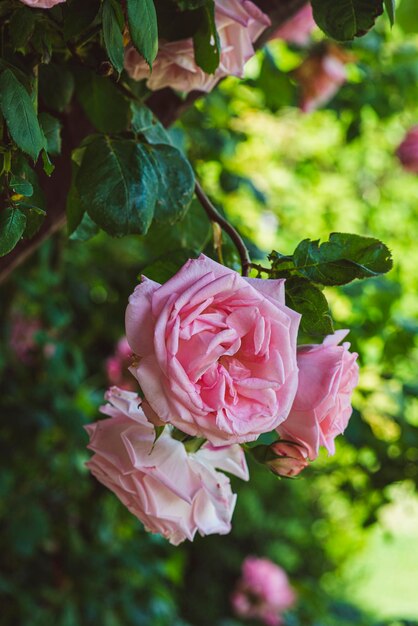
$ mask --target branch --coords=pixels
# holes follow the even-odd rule
[[[247,247],[237,231],[218,211],[208,198],[198,181],[196,179],[195,192],[198,199],[211,221],[219,224],[223,231],[228,234],[236,247],[238,251],[240,258],[243,276],[248,276],[251,265],[251,261]]]
[[[86,118],[79,106],[75,105],[65,117],[63,128],[63,152],[54,162],[55,170],[50,180],[38,169],[42,185],[47,201],[47,216],[39,232],[32,239],[20,241],[13,251],[4,257],[0,258],[0,284],[48,238],[65,224],[66,216],[66,198],[71,184],[71,152],[78,146],[85,136],[93,131],[86,122]],[[193,105],[195,101],[206,94],[198,91],[191,92],[185,99],[181,99],[177,94],[170,89],[163,89],[151,95],[147,103],[158,119],[167,127],[174,123],[183,113]],[[308,0],[256,0],[256,4],[271,17],[272,26],[265,31],[256,43],[256,48],[260,48],[270,37],[274,31],[296,13],[300,8],[306,4]],[[232,227],[226,222],[225,232],[227,228]]]

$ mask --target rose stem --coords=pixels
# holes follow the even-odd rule
[[[243,240],[237,231],[218,211],[208,198],[198,181],[196,179],[195,192],[198,199],[210,220],[218,224],[230,237],[237,249],[239,253],[243,276],[248,276],[251,265],[251,261],[248,250]]]

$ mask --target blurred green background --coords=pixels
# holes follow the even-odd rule
[[[165,281],[190,256],[203,250],[214,257],[211,228],[202,210],[194,204],[186,218],[188,231],[180,224],[163,231],[154,227],[146,240],[134,236],[114,241],[100,234],[87,243],[66,240],[65,232],[56,234],[1,287],[0,425],[0,625],[39,626],[235,626],[241,623],[231,614],[230,597],[246,555],[267,556],[286,569],[299,596],[298,605],[285,617],[287,626],[401,625],[418,624],[418,500],[416,496],[418,449],[418,177],[404,172],[394,154],[406,131],[418,120],[418,41],[408,0],[402,0],[399,24],[390,31],[386,21],[352,47],[355,58],[349,69],[349,81],[325,109],[304,116],[297,109],[297,88],[290,74],[307,52],[277,40],[250,62],[245,81],[228,80],[194,107],[171,132],[175,141],[187,151],[208,192],[246,238],[254,258],[264,262],[272,248],[289,254],[302,238],[326,238],[331,231],[355,232],[380,238],[392,249],[396,266],[389,276],[327,291],[338,327],[350,327],[352,347],[360,353],[361,379],[354,400],[354,413],[344,439],[339,437],[336,457],[321,456],[298,480],[279,480],[252,463],[250,483],[232,480],[239,497],[230,536],[204,538],[174,549],[158,536],[149,536],[112,494],[94,480],[85,469],[87,436],[81,427],[97,418],[106,385],[105,363],[123,332],[124,308],[140,272]],[[36,323],[31,351],[22,362],[9,340],[17,316]],[[224,239],[224,261],[238,270],[240,263],[230,242]]]

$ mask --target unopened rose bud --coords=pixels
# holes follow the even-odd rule
[[[270,451],[276,456],[272,459],[268,460],[266,464],[272,472],[279,476],[288,477],[294,477],[300,474],[308,465],[308,452],[305,447],[296,444],[281,442],[272,445]]]

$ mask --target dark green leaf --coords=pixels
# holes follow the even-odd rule
[[[293,258],[295,266],[300,274],[313,282],[324,285],[340,285],[348,283],[357,278],[364,278],[376,276],[388,272],[392,267],[392,261],[390,252],[386,246],[377,239],[342,233],[332,233],[328,242],[319,245],[319,241],[304,240],[299,244],[294,253]]]
[[[383,0],[312,0],[312,7],[315,20],[322,30],[329,36],[340,41],[347,41],[359,36],[363,35],[370,30],[373,26],[377,17],[383,12]]]
[[[195,183],[194,174],[192,168],[187,160],[178,149],[172,146],[163,144],[153,146],[149,151],[149,158],[154,166],[154,170],[158,180],[158,185],[157,200],[155,208],[155,219],[160,222],[167,222],[171,224],[183,217],[190,205],[193,196]]]
[[[97,130],[104,133],[113,133],[120,132],[128,128],[130,117],[130,108],[128,100],[124,97],[115,84],[107,78],[98,75],[87,69],[78,69],[76,74],[77,90],[77,96],[88,117]]]
[[[13,14],[10,20],[10,36],[12,45],[14,50],[25,48],[29,41],[29,40],[33,33],[36,20],[36,13],[28,7],[19,7]]]
[[[153,219],[158,182],[145,148],[133,140],[115,139],[106,136],[100,136],[91,141],[87,147],[76,180],[77,189],[85,209],[96,224],[115,237],[133,233],[146,233]]]
[[[220,57],[220,43],[215,21],[215,6],[213,0],[201,9],[202,17],[199,28],[195,34],[193,39],[194,43],[194,52],[196,64],[205,72],[209,74],[213,74],[219,65]]]
[[[41,154],[42,154],[43,169],[45,173],[47,176],[51,176],[55,168],[55,167],[51,161],[48,154],[46,150],[43,150]]]
[[[13,176],[10,181],[10,186],[13,191],[17,194],[27,197],[31,197],[33,194],[33,186],[29,181],[24,178]]]
[[[0,211],[0,256],[3,256],[10,252],[16,245],[21,238],[26,226],[26,216],[18,209],[9,207]]]
[[[67,40],[80,35],[86,31],[94,22],[100,8],[100,0],[72,0],[72,2],[67,2],[63,8],[64,36]]]
[[[48,113],[42,112],[39,116],[39,121],[46,140],[47,152],[52,155],[58,155],[61,151],[61,124],[59,120]]]
[[[333,324],[329,309],[328,303],[322,291],[307,280],[300,278],[291,278],[286,281],[286,303],[289,307],[298,312],[302,315],[301,324],[301,330],[308,335],[320,337],[333,333]]]
[[[132,117],[131,124],[134,131],[139,134],[142,134],[148,143],[153,144],[172,144],[171,139],[167,131],[162,125],[154,116],[150,109],[146,105],[131,104]]]
[[[7,69],[0,76],[0,106],[12,139],[20,149],[28,154],[36,161],[45,144],[45,139],[39,124],[33,103],[27,91],[14,75],[12,71]]]
[[[74,78],[72,74],[65,65],[60,65],[53,63],[42,64],[39,69],[39,90],[40,96],[46,105],[53,110],[62,111],[70,104],[74,91]]]
[[[151,68],[158,51],[158,29],[156,12],[153,0],[127,0],[127,10],[129,30],[131,35],[132,42],[136,49],[144,58]]]
[[[395,21],[395,13],[396,7],[395,0],[384,0],[385,7],[392,27]]]
[[[66,209],[68,235],[71,235],[77,228],[81,222],[85,213],[85,208],[81,201],[76,183],[76,180],[79,169],[79,165],[73,159],[71,164],[72,168],[72,179],[70,189],[67,196]]]
[[[122,8],[119,2],[115,0],[104,0],[102,12],[103,30],[103,35],[106,48],[110,61],[119,74],[123,70],[124,56],[124,51],[123,36],[124,18]]]
[[[79,241],[83,242],[89,240],[93,237],[98,234],[100,230],[98,226],[92,220],[87,213],[84,213],[81,220],[76,229],[72,233],[69,238],[75,241]]]

